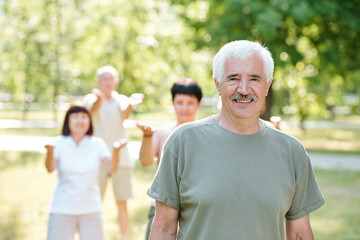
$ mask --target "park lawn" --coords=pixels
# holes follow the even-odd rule
[[[66,112],[62,110],[55,113],[53,111],[45,110],[32,110],[25,113],[19,110],[7,110],[1,109],[0,112],[0,119],[15,119],[20,120],[24,119],[29,120],[54,120],[54,115],[57,120],[62,120],[64,117],[65,113]]]
[[[44,166],[44,154],[32,152],[0,152],[1,165],[0,166],[0,213],[0,240],[20,240],[46,239],[48,212],[53,192],[57,183],[57,173],[48,174]],[[129,209],[131,220],[130,234],[132,239],[143,239],[147,223],[147,212],[150,205],[150,198],[146,196],[146,192],[155,174],[155,166],[147,168],[142,168],[138,164],[134,170],[134,198],[129,201]],[[110,186],[105,197],[103,209],[104,224],[107,240],[118,240],[118,228],[116,222],[116,209]]]
[[[360,171],[348,171],[326,170],[314,169],[322,192],[325,198],[326,203],[318,210],[311,214],[311,222],[316,240],[351,240],[360,239],[360,203]]]
[[[360,128],[354,128],[352,129],[348,128],[344,129],[336,128],[328,129],[330,128],[318,129],[306,129],[306,131],[302,131],[301,129],[294,128],[284,129],[284,131],[297,138],[302,142],[307,151],[320,152],[351,154],[360,155]]]
[[[360,155],[360,128],[348,129],[308,129],[304,132],[298,129],[293,128],[284,129],[284,131],[294,136],[300,140],[308,152],[313,152],[336,153],[343,154],[349,154]],[[62,130],[55,128],[17,128],[1,129],[0,127],[0,135],[35,136],[56,136],[60,134]],[[137,128],[128,128],[127,133],[131,141],[141,141],[142,137],[142,132]]]
[[[25,113],[19,110],[8,110],[0,109],[0,119],[5,119],[28,120],[54,120],[63,121],[66,111],[62,110],[55,112],[48,110],[31,110]],[[156,112],[140,112],[135,109],[131,116],[132,119],[139,120],[145,119],[148,120],[157,120],[162,119],[175,120],[176,118],[172,105],[168,105],[170,106],[165,106],[159,107]],[[198,111],[197,115],[198,119],[200,119],[216,113],[218,111],[216,108],[207,106],[202,106],[200,110]]]
[[[360,128],[357,128],[331,128],[307,129],[304,131],[298,128],[287,128],[282,130],[294,136],[300,140],[306,149],[306,151],[351,154],[360,155]],[[60,134],[61,130],[56,128],[10,128],[8,129],[0,128],[0,135],[12,135],[35,136],[55,136]],[[133,112],[130,119],[141,121],[171,120],[175,121],[175,115],[172,106],[167,106],[168,111],[154,112]],[[52,120],[52,111],[29,111],[28,116],[28,120]],[[21,119],[21,111],[0,110],[0,119]],[[337,116],[336,120],[349,125],[356,124],[360,121],[360,116]],[[141,131],[136,128],[129,128],[126,130],[131,141],[141,141],[142,135]],[[216,113],[216,109],[209,107],[202,107],[197,114],[197,120]],[[64,112],[59,112],[58,115],[61,122],[64,116]]]
[[[35,136],[52,137],[57,136],[61,134],[61,129],[55,128],[0,128],[0,135],[4,135],[21,136]]]
[[[31,152],[0,152],[0,158],[4,162],[0,167],[0,216],[0,239],[9,240],[45,239],[47,228],[48,210],[57,179],[56,173],[48,174],[43,165],[44,154]],[[360,214],[360,204],[360,172],[346,171],[324,170],[315,169],[319,184],[326,200],[326,204],[311,215],[311,221],[316,240],[343,240],[360,239]],[[133,240],[140,240],[144,238],[147,221],[147,216],[150,200],[146,195],[146,191],[150,184],[155,173],[155,166],[148,168],[142,168],[138,163],[134,170],[134,198],[129,201],[129,209],[131,220],[130,233]],[[109,188],[104,201],[104,226],[107,239],[116,240],[118,235],[115,206],[111,192]]]

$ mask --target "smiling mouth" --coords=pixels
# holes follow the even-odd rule
[[[255,95],[251,94],[247,95],[238,94],[236,95],[231,96],[231,100],[232,100],[238,103],[248,103],[252,101],[257,101],[257,97]]]
[[[248,103],[252,101],[251,99],[234,99],[235,102],[240,103]]]

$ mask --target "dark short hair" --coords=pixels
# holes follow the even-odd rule
[[[195,96],[198,100],[200,102],[202,98],[202,91],[200,87],[193,79],[189,78],[182,78],[174,83],[171,89],[172,99],[173,102],[176,95],[177,94],[183,94]]]
[[[93,127],[90,113],[89,112],[84,106],[77,105],[73,105],[68,109],[66,113],[62,130],[62,135],[67,136],[71,135],[70,134],[69,123],[69,119],[71,114],[81,112],[87,114],[90,120],[90,124],[89,129],[86,134],[87,135],[92,136],[93,134]]]

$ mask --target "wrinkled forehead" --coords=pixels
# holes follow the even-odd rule
[[[264,63],[262,57],[258,55],[253,55],[247,58],[232,56],[227,59],[224,64],[224,71],[223,76],[223,77],[227,77],[224,74],[227,73],[232,72],[236,73],[240,71],[248,71],[253,73],[264,74]]]

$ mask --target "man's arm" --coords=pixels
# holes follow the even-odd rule
[[[136,106],[137,105],[141,103],[144,97],[144,94],[140,93],[135,93],[128,97],[128,102],[126,106],[123,110],[123,115],[124,119],[128,119],[130,114]]]
[[[313,240],[314,238],[312,230],[310,224],[310,219],[309,214],[297,220],[292,220],[286,219],[286,232],[287,240]]]
[[[96,112],[100,109],[102,102],[103,97],[104,99],[104,95],[101,91],[97,89],[93,89],[92,92],[96,97],[96,101],[93,104],[90,110],[91,115],[92,114]]]
[[[155,216],[152,224],[150,236],[150,240],[176,240],[178,221],[179,211],[161,202],[157,201],[156,200],[155,211]]]

